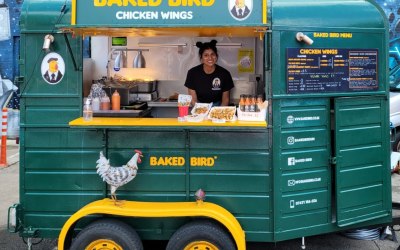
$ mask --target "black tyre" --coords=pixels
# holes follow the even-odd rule
[[[172,236],[169,241],[167,245],[166,250],[192,250],[196,249],[201,250],[235,250],[236,247],[231,236],[223,227],[216,223],[211,221],[205,220],[200,220],[187,223],[176,231]]]
[[[143,250],[143,246],[141,241],[138,235],[135,230],[128,225],[122,222],[115,219],[102,219],[92,223],[83,229],[78,235],[72,243],[70,250],[92,250],[96,249],[109,250]]]
[[[392,146],[392,150],[396,152],[400,152],[400,133],[397,133],[395,139],[395,140]]]

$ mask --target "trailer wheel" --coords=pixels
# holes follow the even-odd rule
[[[190,222],[184,225],[175,232],[170,239],[165,250],[231,250],[235,250],[236,248],[234,243],[230,235],[223,227],[218,224],[211,221],[205,220],[197,221]]]
[[[143,246],[141,241],[138,235],[135,230],[128,225],[122,222],[115,219],[103,219],[94,222],[89,225],[82,230],[75,239],[72,243],[71,250],[93,250],[97,249],[108,250],[143,250]]]

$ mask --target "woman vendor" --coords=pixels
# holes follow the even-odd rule
[[[188,93],[192,96],[192,106],[197,102],[204,103],[213,103],[213,106],[228,106],[230,99],[230,91],[234,86],[230,72],[224,68],[216,64],[218,59],[218,54],[216,46],[217,40],[213,40],[205,43],[197,42],[196,45],[199,49],[199,55],[201,64],[190,69],[187,74],[185,85],[188,89]]]

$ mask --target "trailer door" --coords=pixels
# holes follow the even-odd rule
[[[386,216],[390,213],[390,209],[386,205],[391,196],[387,192],[387,185],[391,185],[388,179],[388,150],[389,132],[387,126],[387,101],[385,97],[380,96],[370,97],[340,98],[335,99],[335,135],[336,167],[335,171],[336,189],[336,193],[337,225],[341,227],[350,225]]]

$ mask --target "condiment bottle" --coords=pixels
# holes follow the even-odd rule
[[[90,99],[86,99],[86,101],[83,108],[83,117],[84,121],[91,121],[93,118],[93,113],[92,106],[90,102]]]
[[[100,99],[97,97],[96,97],[93,99],[92,106],[93,111],[97,111],[100,110]]]
[[[116,89],[111,97],[111,109],[114,110],[120,110],[120,96],[118,91]]]
[[[246,96],[245,99],[245,112],[249,112],[250,111],[250,107],[251,103],[250,100],[250,96]]]
[[[243,93],[241,96],[240,94],[239,108],[243,113],[245,110],[245,96]]]
[[[250,105],[249,112],[255,112],[256,110],[256,100],[255,96],[251,96],[250,99]]]
[[[101,99],[100,109],[103,110],[109,110],[110,108],[110,98],[107,96],[103,96]]]
[[[111,103],[112,101],[112,110],[120,110],[120,96],[117,90],[115,90],[114,94],[113,92]]]
[[[257,103],[256,108],[257,110],[255,111],[259,112],[261,109],[263,105],[263,97],[262,95],[258,95],[257,98],[256,105]]]

